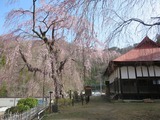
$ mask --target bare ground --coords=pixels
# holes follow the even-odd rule
[[[159,102],[149,103],[128,102],[116,101],[108,102],[104,101],[101,97],[91,97],[91,100],[89,104],[84,104],[82,107],[81,103],[77,103],[73,106],[70,106],[59,108],[60,109],[58,113],[47,114],[43,119],[44,120],[160,120],[160,104]]]

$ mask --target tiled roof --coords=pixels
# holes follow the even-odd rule
[[[123,62],[127,61],[125,62],[132,61],[160,61],[160,45],[153,41],[147,37],[146,37],[137,45],[138,46],[128,52],[117,58],[112,61],[117,62]]]

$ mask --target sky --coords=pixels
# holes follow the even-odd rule
[[[7,30],[4,26],[5,20],[5,18],[8,12],[13,9],[24,8],[30,9],[29,8],[32,3],[32,1],[30,0],[22,0],[24,1],[20,0],[20,1],[16,3],[11,3],[10,5],[7,1],[6,3],[7,0],[0,0],[0,35],[4,34],[8,31]]]
[[[2,35],[4,31],[4,27],[3,26],[5,19],[5,15],[9,10],[8,6],[6,5],[5,0],[1,0],[0,3],[0,12],[1,10],[0,15],[0,35]]]
[[[146,31],[144,27],[139,26],[137,30],[137,23],[135,23],[131,25],[130,24],[127,35],[125,34],[121,34],[121,36],[115,40],[107,44],[111,46],[124,47],[140,42],[146,35]],[[6,0],[0,0],[0,35],[4,34],[7,32],[7,28],[3,26],[5,21],[5,17],[8,12],[13,9],[23,8],[25,9],[29,9],[29,8],[32,4],[32,0],[19,0],[19,2],[12,4],[7,4]],[[148,22],[149,19],[148,18],[154,17],[158,15],[159,15],[160,7],[160,3],[157,1],[158,2],[153,5],[155,6],[151,6],[147,3],[146,3],[141,7],[142,6],[137,6],[131,11],[133,12],[128,13],[128,18],[131,17],[137,18],[136,17],[140,18],[146,22]],[[103,30],[100,26],[98,22],[95,26],[96,30],[97,28],[97,36],[100,40],[104,41],[107,39],[106,37],[110,31],[114,29],[114,26],[110,27],[112,28],[105,27],[105,24]],[[148,35],[151,39],[155,39],[155,36],[157,31],[154,29],[149,31]],[[114,18],[114,20],[117,20],[119,18]],[[122,14],[120,10],[118,13],[121,14]],[[119,8],[117,7],[118,8],[113,8],[115,9]],[[148,1],[150,0],[145,0]],[[152,0],[155,1],[157,0]],[[127,20],[127,17],[126,18]]]

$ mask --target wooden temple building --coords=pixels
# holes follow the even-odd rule
[[[147,98],[156,99],[160,99],[160,45],[147,37],[145,37],[135,48],[131,50],[117,58],[111,61],[108,66],[105,73],[109,81],[110,94],[118,96],[118,98],[125,99],[143,99]]]

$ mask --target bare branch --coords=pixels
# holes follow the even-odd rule
[[[33,0],[33,33],[35,30],[35,23],[36,25],[35,14],[36,4],[36,0]]]
[[[35,34],[36,32],[36,34],[39,38],[43,40],[43,39],[39,33],[35,30],[34,29],[32,30]]]
[[[151,17],[151,19],[160,19],[160,17]]]
[[[143,20],[136,18],[132,18],[127,20],[123,20],[123,22],[122,22],[118,25],[119,26],[115,28],[112,34],[112,37],[116,35],[114,34],[116,34],[122,31],[122,29],[133,22],[137,22],[145,26],[148,26],[149,27],[147,33],[153,26],[157,26],[160,25],[160,22],[150,23],[151,24],[147,23],[146,24]]]
[[[160,22],[156,22],[151,24],[147,23],[146,23],[140,19],[136,18],[132,18],[126,21],[124,21],[124,24],[127,24],[132,22],[133,21],[138,22],[146,26],[153,26],[160,25]]]
[[[42,21],[38,21],[41,22],[47,27],[45,28],[48,28],[48,26],[46,22],[47,17],[48,19],[49,13],[50,12],[46,12],[47,14]]]

